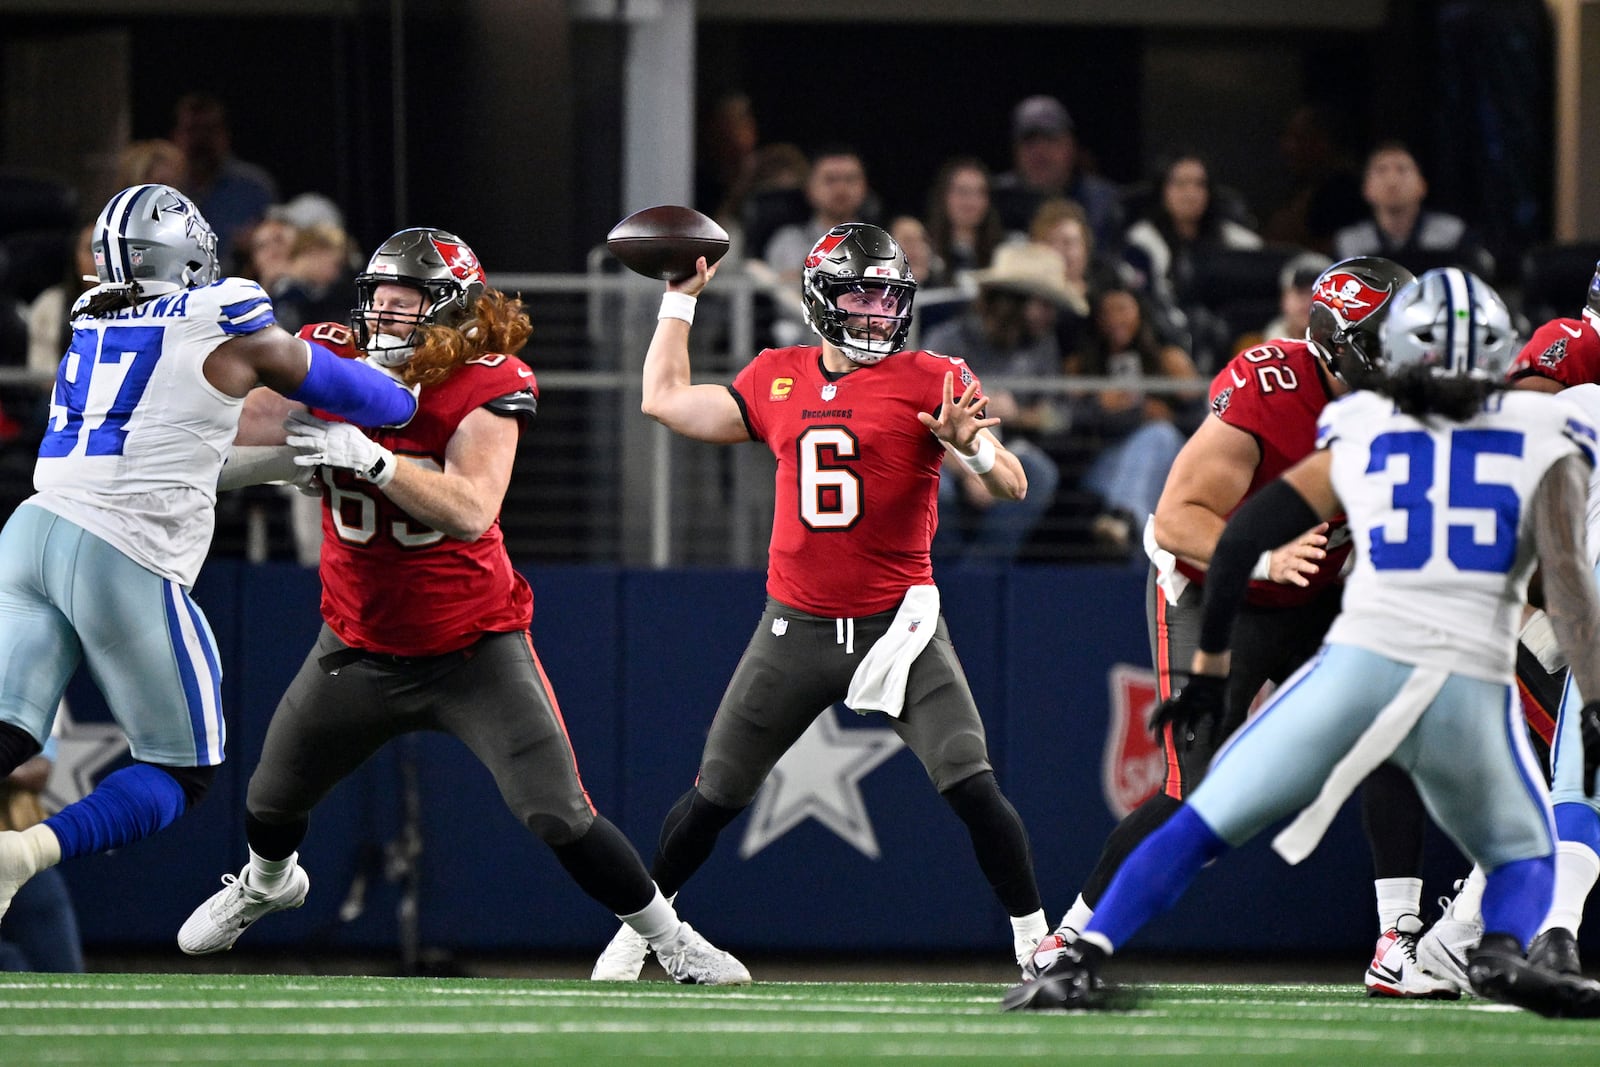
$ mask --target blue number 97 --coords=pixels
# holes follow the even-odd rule
[[[109,326],[100,332],[90,329],[75,329],[67,356],[58,368],[49,427],[38,450],[41,458],[57,458],[71,455],[82,441],[86,456],[123,455],[128,423],[144,394],[160,356],[164,330],[160,327],[138,326]],[[91,408],[91,382],[98,376],[114,375],[115,391],[109,403],[99,400],[101,407]],[[95,423],[85,437],[82,432],[85,422]]]

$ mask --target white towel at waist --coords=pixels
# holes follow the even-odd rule
[[[860,715],[879,710],[897,719],[902,712],[909,671],[912,663],[926,646],[937,626],[940,609],[940,597],[936,585],[912,586],[907,592],[888,630],[863,657],[852,678],[845,700],[845,704]]]
[[[1416,667],[1392,700],[1380,710],[1371,723],[1331,771],[1316,799],[1287,827],[1274,838],[1273,847],[1288,864],[1298,864],[1314,850],[1344,802],[1362,781],[1387,759],[1406,738],[1447,681],[1449,674],[1445,670]]]
[[[1143,531],[1143,544],[1148,557],[1156,567],[1156,583],[1170,605],[1176,605],[1179,598],[1190,583],[1189,579],[1176,569],[1177,557],[1171,552],[1158,546],[1154,533],[1154,520],[1153,515],[1148,518]]]

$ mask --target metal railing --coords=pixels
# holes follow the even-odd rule
[[[522,357],[535,369],[541,393],[539,415],[523,438],[501,519],[509,550],[518,560],[599,563],[657,567],[688,565],[764,567],[773,503],[773,459],[764,447],[719,448],[680,438],[641,413],[641,364],[656,322],[661,283],[611,271],[604,249],[598,249],[585,274],[492,274],[491,285],[522,297],[535,329]],[[726,383],[758,350],[787,312],[767,295],[766,284],[728,263],[702,299],[690,344],[696,382]],[[986,389],[1064,396],[1129,387],[1124,379],[1097,377],[1008,377],[985,376]],[[287,520],[261,514],[272,498],[258,496],[242,547],[231,544],[225,523],[219,522],[219,551],[259,556],[265,539],[286,536]],[[1075,529],[1070,509],[1058,509],[1043,537],[1060,543],[1059,559],[1097,558],[1095,546],[1085,544],[1088,518]],[[13,394],[50,388],[51,378],[14,368],[0,368],[0,388]],[[1192,380],[1144,379],[1138,387],[1151,394],[1194,393],[1203,387]],[[32,467],[14,461],[12,480]],[[1064,472],[1062,493],[1072,493],[1070,472]],[[13,500],[27,493],[24,485],[11,487]]]

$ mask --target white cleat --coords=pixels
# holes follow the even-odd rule
[[[1460,990],[1454,982],[1425,973],[1418,963],[1417,947],[1421,924],[1415,915],[1405,915],[1378,939],[1373,958],[1364,977],[1369,995],[1413,999],[1460,999]]]
[[[644,962],[650,951],[650,947],[646,939],[624,922],[619,931],[608,944],[596,961],[590,977],[590,981],[613,981],[618,982],[635,981],[639,979]]]
[[[1472,993],[1467,971],[1468,955],[1480,942],[1485,929],[1480,918],[1472,921],[1453,918],[1447,906],[1443,915],[1419,938],[1416,948],[1417,965],[1424,971],[1438,978],[1450,981],[1464,993]],[[1450,901],[1446,898],[1440,902],[1447,905]]]
[[[291,869],[284,885],[274,893],[263,893],[247,884],[248,865],[238,876],[222,875],[224,887],[195,910],[177,933],[179,948],[188,955],[203,955],[230,949],[244,931],[258,919],[273,912],[298,908],[305,902],[309,889],[309,876],[297,863]]]
[[[652,946],[662,966],[676,982],[684,984],[717,985],[749,985],[753,979],[743,964],[729,953],[715,947],[684,921],[677,934]]]
[[[1024,981],[1031,981],[1037,978],[1040,973],[1060,958],[1066,947],[1077,939],[1078,932],[1068,927],[1061,927],[1041,939],[1030,956],[1022,965],[1022,976]]]

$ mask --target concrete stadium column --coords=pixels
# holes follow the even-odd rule
[[[1556,66],[1554,105],[1554,174],[1553,232],[1556,239],[1567,241],[1600,237],[1600,150],[1600,0],[1546,0],[1554,25]]]
[[[696,0],[608,0],[616,5],[613,16],[627,25],[622,91],[621,216],[655,204],[693,202],[695,49]],[[667,430],[640,415],[638,386],[620,392],[617,424],[623,428],[622,500],[630,503],[621,510],[623,557],[628,564],[662,566],[681,561],[684,515],[695,513],[685,500],[697,487],[715,483],[715,478],[694,478],[676,468],[687,453]],[[651,287],[625,299],[623,337],[630,339],[621,366],[636,372],[655,324],[660,289]],[[701,446],[696,461],[705,463],[708,450]]]
[[[693,182],[695,54],[695,0],[624,0],[622,13],[629,25],[624,89],[623,213],[660,203],[692,203]]]

